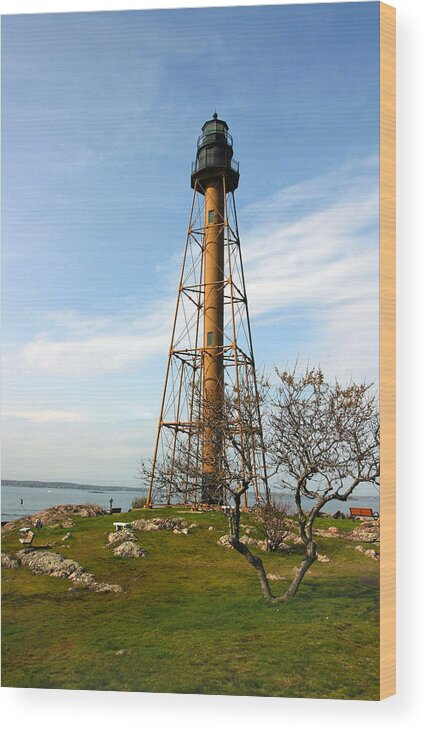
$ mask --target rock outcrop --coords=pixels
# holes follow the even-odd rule
[[[376,550],[372,549],[366,549],[362,546],[358,544],[355,548],[357,552],[358,551],[362,553],[366,556],[375,560],[378,561],[380,560],[380,555]]]
[[[114,556],[124,558],[137,558],[146,556],[146,552],[136,542],[132,541],[125,541],[117,546],[113,551]]]
[[[1,555],[1,567],[5,568],[14,569],[20,566],[20,564],[19,560],[12,557],[12,556],[2,552]]]
[[[267,540],[260,539],[258,540],[252,537],[247,534],[242,535],[240,538],[240,542],[246,546],[251,547],[255,547],[265,552],[269,551],[268,546]],[[216,543],[220,546],[223,546],[227,548],[231,548],[231,546],[229,538],[229,534],[225,534],[218,539]],[[291,549],[288,545],[282,542],[279,546],[278,549],[285,551]]]
[[[69,559],[65,559],[62,555],[52,552],[44,550],[36,550],[30,551],[24,549],[16,553],[22,565],[31,569],[34,574],[41,574],[64,578],[68,578],[73,580],[85,574],[85,570],[76,562]]]
[[[362,521],[351,533],[347,535],[349,539],[359,542],[376,543],[380,542],[380,521],[378,520],[376,521]]]
[[[295,545],[303,545],[304,543],[303,539],[298,535],[293,535],[287,537],[290,542]]]
[[[322,563],[326,563],[330,562],[330,558],[325,555],[319,554],[317,554],[317,560]]]
[[[73,560],[64,558],[62,555],[43,550],[27,549],[21,549],[17,554],[15,567],[22,565],[29,568],[35,574],[41,574],[59,578],[64,578],[69,580],[74,583],[75,587],[69,589],[84,589],[94,592],[121,592],[122,588],[118,585],[109,584],[95,580],[94,576]]]
[[[84,589],[90,592],[103,593],[118,593],[122,592],[121,586],[117,584],[110,584],[105,582],[95,581],[88,582],[86,583],[79,580],[75,582],[73,587],[69,588],[69,592],[76,592],[80,589]],[[79,581],[81,586],[79,588]]]
[[[329,538],[341,538],[349,535],[344,532],[340,531],[337,527],[331,526],[326,529],[315,529],[313,533],[318,536]]]
[[[50,526],[57,524],[64,528],[70,528],[74,525],[71,516],[90,517],[102,515],[109,512],[97,504],[67,504],[65,505],[60,505],[45,509],[37,513],[23,518],[8,522],[2,529],[2,533],[7,533],[23,526],[27,526],[31,525],[37,528],[41,528],[44,526]]]
[[[244,534],[240,539],[241,543],[247,546],[258,546],[258,541],[254,538],[248,535],[249,534]]]
[[[114,546],[122,543],[125,541],[137,541],[137,538],[133,531],[127,528],[123,528],[122,530],[110,532],[107,536],[108,546]]]
[[[172,531],[176,530],[181,533],[187,533],[190,529],[195,528],[198,524],[189,524],[186,520],[175,517],[162,518],[156,517],[151,519],[139,519],[132,522],[131,527],[136,530],[143,531],[153,531],[168,530]]]
[[[122,558],[138,558],[146,556],[146,552],[137,542],[137,538],[135,534],[131,529],[124,527],[117,531],[111,532],[107,535],[108,546],[112,548],[114,556]]]

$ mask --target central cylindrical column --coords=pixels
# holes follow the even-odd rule
[[[224,188],[222,178],[218,177],[205,185],[205,243],[204,276],[205,287],[204,298],[204,361],[202,467],[203,483],[202,500],[209,503],[217,503],[220,498],[218,493],[219,474],[222,448],[221,441],[221,407],[224,395],[223,348],[224,306]]]

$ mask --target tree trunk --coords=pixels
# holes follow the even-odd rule
[[[230,543],[233,548],[244,556],[251,565],[256,569],[261,586],[262,592],[265,599],[271,602],[273,601],[274,597],[271,592],[270,585],[261,559],[251,553],[249,549],[241,542],[233,537],[230,537]]]
[[[295,577],[286,593],[282,596],[275,597],[273,601],[275,604],[283,602],[287,602],[288,599],[295,596],[304,577],[309,568],[317,560],[316,543],[311,541],[307,545],[307,553],[301,564]]]
[[[256,569],[261,586],[262,592],[265,599],[271,602],[273,598],[267,576],[261,559],[251,553],[247,546],[240,541],[240,502],[241,496],[237,493],[234,497],[235,508],[229,515],[229,539],[231,547],[244,556],[249,563]]]
[[[308,536],[307,537],[306,527],[300,525],[302,537],[306,545],[306,555],[301,564],[288,590],[283,595],[275,596],[272,593],[265,569],[262,560],[251,552],[246,545],[240,541],[240,502],[241,496],[235,493],[234,498],[235,507],[229,514],[229,540],[231,547],[244,556],[249,563],[255,568],[260,582],[263,595],[266,600],[273,604],[285,603],[291,598],[295,596],[304,577],[309,568],[317,560],[317,544],[311,539],[312,531],[312,523],[309,524]]]

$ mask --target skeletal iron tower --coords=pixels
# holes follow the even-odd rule
[[[242,478],[250,469],[253,500],[257,502],[266,497],[268,491],[259,399],[234,195],[239,182],[239,165],[233,158],[233,142],[226,123],[215,114],[203,126],[197,145],[196,161],[192,165],[191,184],[193,196],[180,280],[148,494],[146,503],[171,501],[178,491],[185,503],[221,503],[224,499],[223,464],[234,459],[229,451],[235,450],[237,461],[242,455]],[[224,414],[231,439],[227,444],[218,414]]]

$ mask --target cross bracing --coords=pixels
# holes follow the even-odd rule
[[[204,501],[204,473],[210,469],[209,461],[228,463],[232,458],[231,452],[237,447],[235,458],[244,451],[250,461],[242,465],[243,474],[250,462],[253,500],[258,503],[268,492],[260,409],[248,307],[234,196],[234,191],[227,191],[225,176],[218,176],[213,185],[218,188],[217,198],[220,202],[215,211],[209,211],[215,223],[207,223],[207,197],[204,184],[199,181],[195,184],[181,272],[155,447],[147,504],[170,502],[177,500],[194,505]],[[207,240],[214,235],[223,248],[219,261],[223,262],[214,279],[206,279]],[[231,440],[213,437],[212,422],[219,404],[228,404],[227,429]],[[208,327],[212,330],[207,333],[206,314],[212,300],[212,291],[215,295],[214,305],[221,308],[221,316]],[[222,368],[208,372],[208,363],[213,354]],[[220,395],[213,405],[207,404],[208,394]],[[214,502],[221,502],[223,486],[219,486]],[[209,452],[208,440],[215,441],[215,447]],[[218,466],[211,466],[214,477]],[[210,391],[205,390],[208,378]]]

